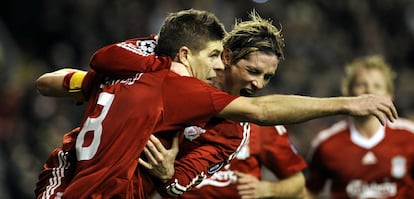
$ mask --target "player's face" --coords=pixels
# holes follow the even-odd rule
[[[388,94],[387,87],[384,75],[378,70],[376,69],[360,69],[356,74],[350,92],[350,94],[356,96],[364,94],[371,94],[386,95],[391,96],[389,92]]]
[[[254,95],[258,91],[264,88],[275,74],[279,61],[276,55],[270,54],[266,54],[259,51],[251,52],[246,59],[242,59],[235,64],[229,66],[229,70],[226,72],[225,81],[225,85],[227,92],[235,95],[250,96]]]
[[[209,83],[217,76],[215,70],[223,70],[224,66],[220,58],[220,53],[223,51],[222,42],[219,40],[215,41],[207,42],[207,47],[199,52],[198,54],[193,54],[190,56],[188,56],[188,61],[191,67],[192,72],[193,76],[201,80],[205,81]]]

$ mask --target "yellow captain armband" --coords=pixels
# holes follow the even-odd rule
[[[75,92],[79,92],[81,91],[82,83],[84,79],[85,75],[86,77],[86,72],[80,71],[82,72],[75,72],[71,75],[68,87],[68,92],[72,92],[71,93]]]

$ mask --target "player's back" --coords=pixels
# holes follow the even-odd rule
[[[169,73],[168,69],[155,73],[150,73],[146,74],[140,73],[131,78],[118,80],[105,80],[101,86],[92,81],[88,87],[93,88],[101,87],[89,100],[81,130],[76,141],[76,155],[78,160],[77,167],[77,174],[63,195],[72,198],[80,198],[92,196],[101,196],[108,197],[117,196],[122,198],[126,198],[130,197],[132,185],[132,177],[138,163],[138,158],[149,137],[155,128],[162,113],[163,104],[160,95],[163,80]]]
[[[103,85],[91,78],[86,78],[82,90],[86,92],[92,91],[86,111],[84,120],[76,144],[78,162],[77,167],[77,174],[63,195],[75,198],[91,197],[110,197],[114,196],[124,198],[132,197],[134,187],[132,177],[138,165],[138,159],[150,135],[154,132],[162,131],[179,130],[188,125],[204,126],[210,118],[232,101],[236,97],[225,94],[194,78],[180,76],[168,70],[163,70],[152,73],[138,73],[129,79],[108,80],[102,81]]]

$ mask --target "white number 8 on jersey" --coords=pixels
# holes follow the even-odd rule
[[[102,122],[106,116],[114,98],[114,94],[107,93],[102,91],[99,96],[97,104],[103,106],[101,113],[97,118],[92,118],[88,117],[85,122],[76,140],[76,153],[78,161],[83,160],[88,160],[92,159],[95,155],[97,151],[100,144],[102,132]],[[83,145],[85,136],[87,132],[93,132],[93,139],[90,145],[85,147]]]

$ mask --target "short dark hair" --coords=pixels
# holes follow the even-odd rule
[[[165,20],[163,25],[159,33],[158,43],[156,49],[156,53],[159,55],[165,55],[174,58],[181,46],[186,46],[192,50],[196,55],[200,50],[204,49],[209,41],[219,40],[221,41],[224,37],[226,33],[224,26],[214,14],[207,11],[191,9],[170,13]]]

